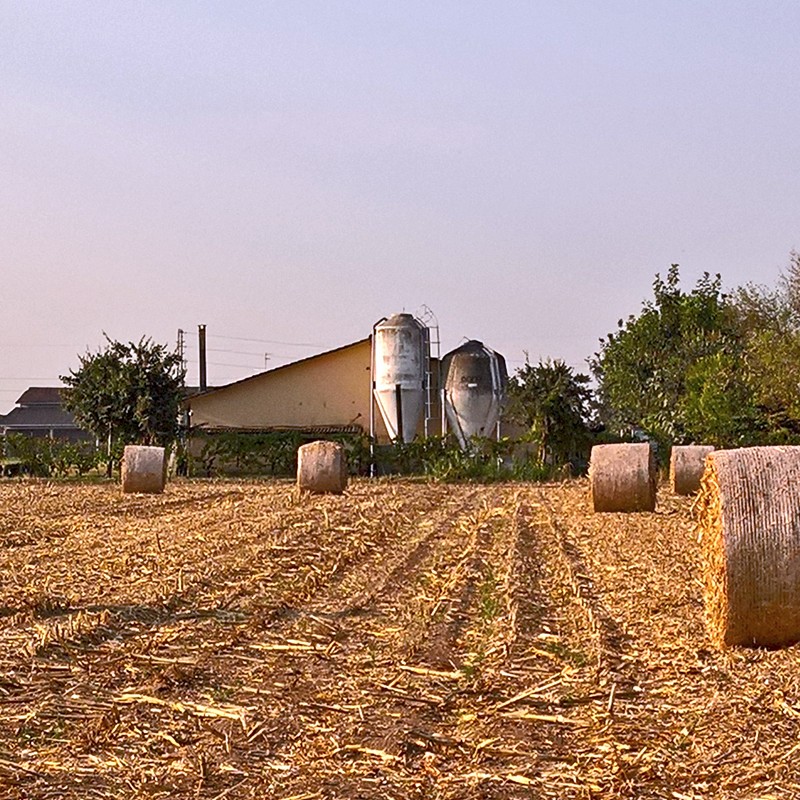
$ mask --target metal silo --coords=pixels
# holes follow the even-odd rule
[[[400,312],[376,323],[373,332],[373,389],[374,397],[391,439],[409,442],[414,438],[425,408],[427,375],[428,371],[428,329],[411,314]]]
[[[445,411],[448,423],[463,449],[467,449],[471,436],[490,436],[498,422],[505,398],[505,392],[508,376],[504,357],[487,347],[480,341],[470,340],[444,356],[442,366],[444,381],[443,395]]]

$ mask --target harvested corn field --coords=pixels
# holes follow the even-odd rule
[[[718,651],[711,646],[704,624],[698,550],[687,499],[664,500],[654,514],[591,514],[587,483],[486,486],[356,480],[342,496],[299,496],[291,483],[188,482],[170,484],[162,495],[123,495],[117,487],[7,482],[0,486],[0,798],[293,798],[617,798],[800,797],[795,761],[800,739],[800,649]]]

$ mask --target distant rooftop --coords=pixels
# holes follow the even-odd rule
[[[45,403],[38,403],[25,406],[20,406],[13,409],[7,415],[0,415],[0,428],[19,429],[77,429],[73,415],[55,404]]]
[[[16,404],[20,406],[45,405],[61,405],[61,393],[64,387],[30,387],[17,399]]]

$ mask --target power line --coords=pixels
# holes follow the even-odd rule
[[[51,376],[47,377],[0,377],[0,381],[45,381],[55,379]]]
[[[217,366],[232,367],[250,370],[262,371],[259,366],[236,364],[213,362],[208,362],[210,366]]]
[[[0,344],[0,348],[10,348],[17,349],[43,347],[46,348],[60,348],[79,349],[87,346],[85,345],[58,344],[52,343],[15,343],[4,342]]]
[[[288,346],[307,347],[327,347],[330,345],[317,343],[289,342],[283,341],[241,337],[236,337],[212,334],[208,333],[209,338],[217,338],[238,341],[245,341],[269,344],[275,344]]]
[[[241,364],[234,364],[222,362],[207,362],[208,366],[216,366],[233,367],[250,370],[259,370],[260,372],[260,367],[249,364],[245,365]],[[198,361],[194,359],[190,359],[186,362],[193,365],[198,364]]]
[[[214,352],[236,354],[249,355],[261,357],[263,355],[263,351],[240,351],[231,349],[217,348],[206,348],[206,352]],[[190,349],[194,346],[189,346],[191,347],[185,349]]]

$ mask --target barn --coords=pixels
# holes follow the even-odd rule
[[[372,418],[377,442],[389,442],[389,436],[381,415],[372,406],[371,336],[355,342],[241,380],[197,394],[187,400],[190,430],[211,432],[230,431],[299,431],[322,435],[334,433],[370,433]],[[433,364],[429,405],[426,412],[428,433],[438,435],[441,429],[436,362]],[[417,433],[422,436],[426,429],[426,419],[422,418]]]

